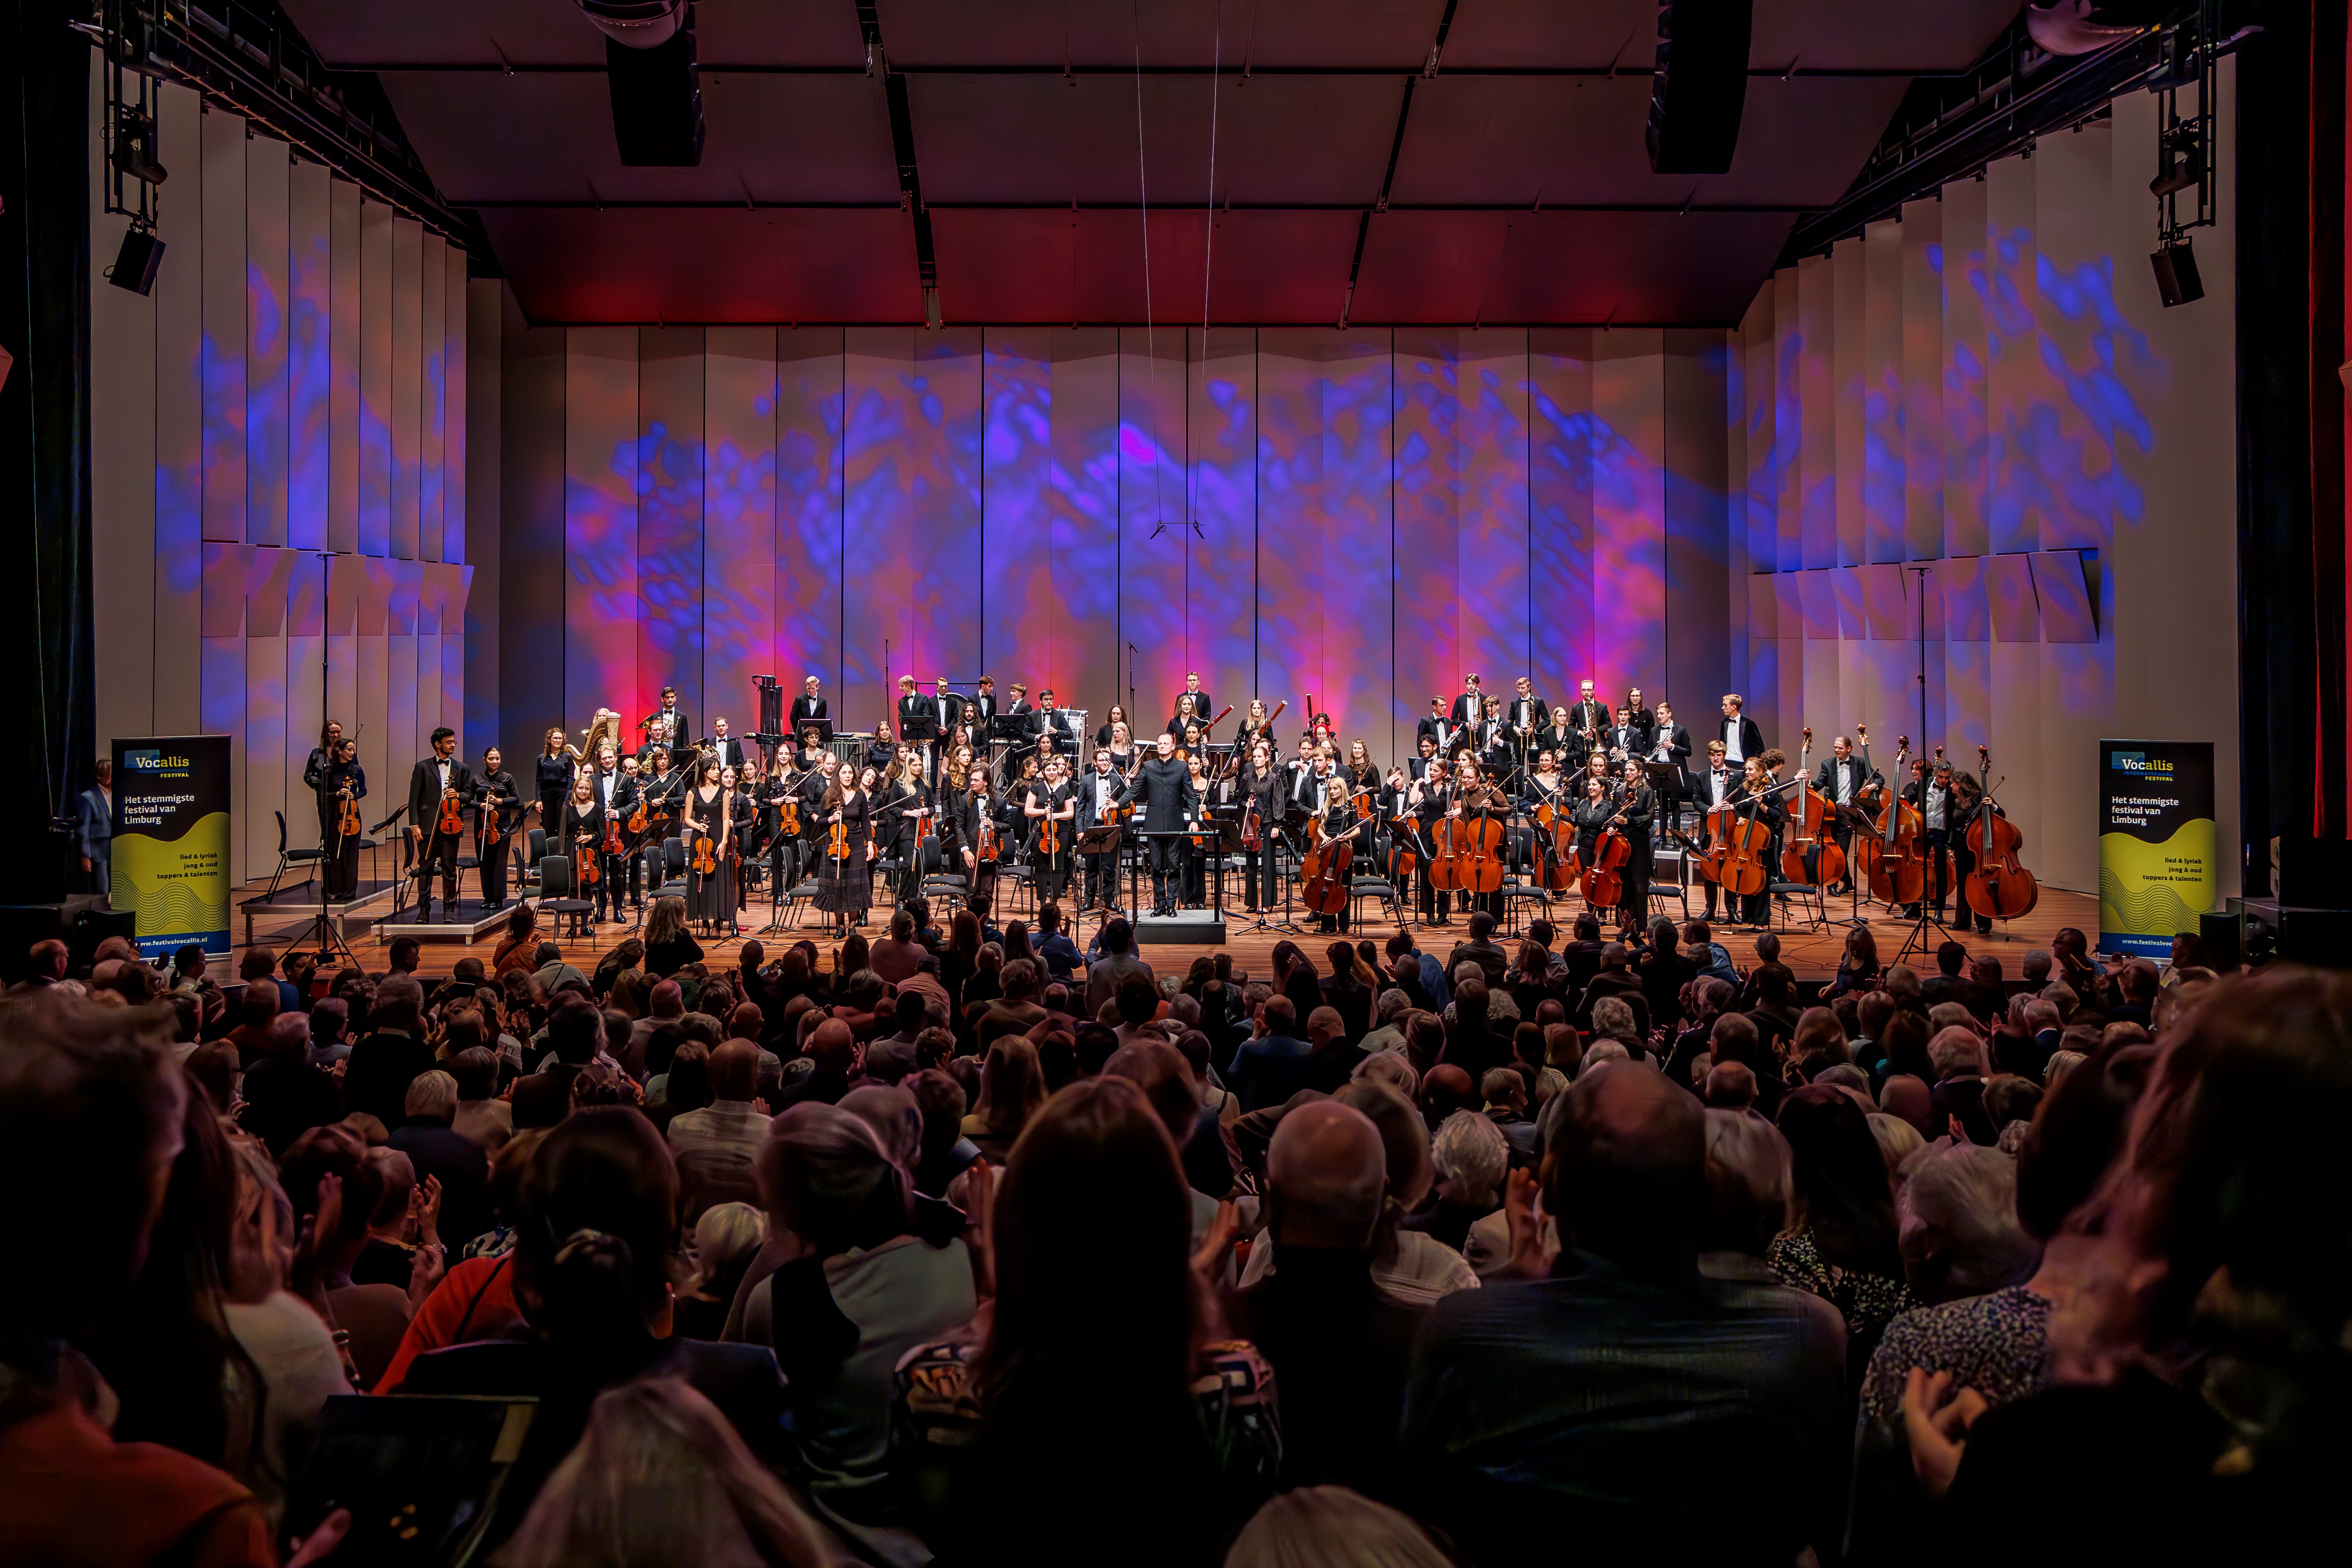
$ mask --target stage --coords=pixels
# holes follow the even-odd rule
[[[1226,910],[1223,944],[1154,943],[1143,952],[1158,973],[1181,973],[1197,955],[1229,952],[1237,973],[1262,978],[1271,974],[1271,953],[1277,942],[1291,940],[1315,958],[1318,971],[1328,970],[1321,952],[1335,937],[1315,931],[1303,909],[1293,915],[1301,931],[1253,931],[1236,905]],[[2044,888],[2033,913],[1986,934],[1950,930],[1973,955],[2000,959],[2005,978],[2015,979],[2025,952],[2047,948],[2056,931],[2071,925],[2095,934],[2098,928],[2097,900],[2091,895]],[[1847,927],[1834,923],[1823,930],[1795,929],[1781,932],[1781,959],[1802,982],[1830,980],[1842,952]],[[443,976],[468,953],[487,963],[495,937],[467,944],[462,925],[397,930],[391,934],[446,933],[455,940],[424,942],[420,955],[422,974]],[[633,934],[628,923],[596,927],[591,936],[559,942],[567,963],[592,973],[599,957]],[[1877,941],[1882,962],[1892,963],[1915,926],[1867,902],[1861,910]],[[839,946],[820,930],[814,915],[800,916],[807,924],[764,937],[769,957],[804,937],[816,942],[822,970],[832,969]],[[251,921],[255,940],[267,946],[299,931],[305,924],[300,910],[286,904],[274,918],[264,905]],[[1466,917],[1457,911],[1448,926],[1410,926],[1423,950],[1441,952],[1467,936]],[[389,936],[379,928],[351,939],[350,947],[362,965],[373,973],[386,968]],[[1717,929],[1717,937],[1742,969],[1754,963],[1757,932]],[[703,940],[708,963],[721,970],[737,963],[741,940]],[[998,908],[998,924],[1034,918],[1026,897],[1010,894]],[[1372,918],[1349,934],[1383,942],[1398,929],[1393,919]],[[1583,905],[1572,894],[1556,899],[1550,918],[1565,931]],[[864,933],[870,942],[886,933],[889,910],[887,897],[876,905]],[[755,898],[745,916],[748,931],[756,932],[770,921],[767,900]],[[1912,963],[1924,975],[1934,971],[1932,950]],[[240,913],[263,884],[238,889]],[[1089,915],[1078,934],[1081,946],[1092,938],[1096,921]],[[1845,901],[1833,899],[1828,907],[1832,921],[1844,918]],[[1660,900],[1656,911],[1681,919],[1674,900]],[[542,920],[542,939],[553,941],[550,921]],[[1693,903],[1693,916],[1704,914],[1703,895]],[[787,900],[786,920],[800,907]],[[1516,945],[1510,933],[1503,934],[1506,948]],[[1946,940],[1931,931],[1931,943]]]

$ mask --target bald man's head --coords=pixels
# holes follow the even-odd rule
[[[847,1022],[829,1017],[818,1025],[808,1039],[805,1051],[819,1069],[845,1071],[854,1064],[856,1046],[855,1037]]]
[[[1309,1014],[1307,1026],[1308,1040],[1313,1047],[1318,1048],[1339,1037],[1345,1031],[1344,1020],[1336,1009],[1327,1006],[1318,1006]]]
[[[1300,1106],[1282,1117],[1268,1148],[1268,1172],[1275,1240],[1278,1246],[1360,1249],[1369,1245],[1386,1190],[1386,1156],[1378,1129],[1365,1113],[1330,1100]]]
[[[1705,1133],[1703,1110],[1698,1100],[1645,1066],[1626,1061],[1589,1068],[1571,1086],[1564,1113],[1555,1121],[1544,1162],[1545,1205],[1579,1249],[1600,1256],[1637,1275],[1654,1278],[1686,1275],[1695,1264],[1695,1232],[1704,1200]]]

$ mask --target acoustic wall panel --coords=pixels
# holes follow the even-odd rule
[[[115,442],[114,461],[94,465],[89,475],[92,541],[91,569],[98,754],[110,754],[111,739],[154,733],[154,666],[157,626],[156,318],[154,300],[109,286],[92,286],[90,302],[90,400],[93,410],[103,410]],[[94,262],[116,253],[128,220],[103,213],[104,172],[94,164],[89,173],[90,252]],[[100,141],[103,106],[101,57],[92,52],[89,125],[94,144]]]
[[[390,401],[389,409],[390,477],[389,552],[398,559],[418,560],[421,502],[423,366],[422,362],[422,229],[413,219],[394,217],[391,238]]]
[[[201,278],[202,537],[210,542],[246,541],[247,308],[246,122],[241,116],[207,108],[201,117],[202,247],[194,263]]]
[[[840,329],[782,331],[777,334],[777,380],[774,448],[776,509],[773,647],[778,677],[796,697],[804,675],[819,676],[836,727],[855,728],[845,707],[846,688],[843,655],[844,477],[843,445],[846,410],[844,335]]]
[[[1571,703],[1580,681],[1591,676],[1596,627],[1601,618],[1593,598],[1592,370],[1590,329],[1538,329],[1531,331],[1529,344],[1529,450],[1528,454],[1529,578],[1537,690],[1555,707]],[[1417,720],[1425,699],[1448,689],[1441,685],[1423,691],[1400,684],[1397,705]]]
[[[1202,674],[1202,684],[1221,707],[1231,702],[1234,711],[1215,732],[1222,740],[1232,741],[1252,694],[1256,628],[1252,602],[1256,566],[1257,431],[1256,333],[1251,329],[1216,329],[1188,331],[1187,426],[1192,521],[1200,525],[1184,542],[1188,553],[1185,665]]]
[[[1593,675],[1601,691],[1615,694],[1635,685],[1655,684],[1664,670],[1666,609],[1664,574],[1665,425],[1662,334],[1654,329],[1595,333],[1593,340],[1591,464],[1594,500],[1593,600],[1603,623],[1593,649]]]
[[[701,724],[723,711],[737,736],[751,733],[759,718],[752,677],[771,675],[786,684],[785,710],[797,689],[799,671],[779,668],[772,629],[777,621],[776,516],[777,331],[772,328],[709,328],[703,373],[702,482],[699,616],[702,630],[702,665],[697,705],[688,710]]]
[[[1110,581],[1117,584],[1117,617],[1121,640],[1135,649],[1130,660],[1144,724],[1164,723],[1171,714],[1160,710],[1183,686],[1190,654],[1187,634],[1190,504],[1186,433],[1187,335],[1183,329],[1118,329],[1116,500],[1119,549]],[[1065,705],[1094,707],[1097,723],[1104,703],[1062,692]]]
[[[362,555],[390,555],[394,547],[394,217],[390,206],[362,199],[359,211],[359,294],[357,405],[356,548]]]
[[[243,350],[246,365],[246,541],[256,545],[282,546],[288,542],[289,367],[289,151],[285,143],[257,135],[246,141],[245,272]]]
[[[288,169],[286,482],[287,544],[296,549],[315,550],[330,547],[329,520],[333,485],[333,295],[331,177],[322,166],[298,159]]]
[[[639,477],[637,459],[638,331],[626,328],[574,330],[568,337],[565,395],[564,541],[563,669],[567,710],[582,728],[597,708],[611,707],[633,719],[646,711],[636,667],[638,604],[637,513]]]
[[[643,701],[623,710],[625,740],[635,741],[636,722],[656,706],[661,688],[674,686],[702,736],[718,712],[727,712],[734,734],[748,733],[743,694],[733,689],[707,694],[704,686],[708,595],[706,588],[705,410],[705,333],[701,328],[647,329],[640,330],[635,466],[637,494],[635,668]],[[730,571],[750,572],[757,557],[726,564]]]

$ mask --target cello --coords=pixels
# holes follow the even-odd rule
[[[1538,828],[1538,838],[1539,847],[1545,851],[1538,875],[1539,885],[1552,891],[1566,891],[1577,886],[1583,874],[1576,845],[1576,831],[1569,813],[1555,803],[1546,802],[1538,805],[1535,815]]]
[[[1302,902],[1320,914],[1336,915],[1346,908],[1349,896],[1347,872],[1352,861],[1354,837],[1370,818],[1360,817],[1342,833],[1325,835],[1319,818],[1309,817],[1307,828],[1309,847],[1301,860]]]
[[[1612,824],[1603,828],[1595,841],[1592,864],[1584,870],[1581,893],[1588,907],[1596,910],[1618,906],[1623,895],[1622,868],[1629,862],[1631,851],[1630,840]]]
[[[1874,899],[1891,907],[1917,902],[1924,891],[1926,868],[1920,853],[1922,822],[1918,809],[1902,798],[1899,784],[1907,757],[1908,736],[1900,736],[1893,783],[1873,783],[1857,793],[1857,803],[1877,814],[1871,834],[1856,837],[1854,847],[1859,868]]]
[[[1710,811],[1710,819],[1722,816],[1720,858],[1716,863],[1717,885],[1726,892],[1747,898],[1762,893],[1769,879],[1767,861],[1772,833],[1758,814],[1763,796],[1752,797],[1745,811],[1727,805]]]
[[[2031,912],[2038,903],[2038,882],[2016,858],[2022,844],[2022,833],[1995,808],[1990,787],[1989,747],[1979,745],[1980,798],[1966,835],[1966,843],[1976,863],[1964,882],[1964,895],[1969,907],[1981,916],[2008,921]]]
[[[1477,894],[1494,893],[1501,888],[1505,870],[1502,851],[1506,835],[1504,825],[1493,817],[1492,793],[1479,784],[1482,799],[1475,818],[1465,813],[1450,823],[1461,858],[1462,888]]]

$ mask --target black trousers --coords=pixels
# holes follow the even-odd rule
[[[1272,844],[1268,842],[1259,850],[1244,850],[1244,883],[1246,905],[1253,910],[1271,908],[1278,900],[1276,870],[1277,856]]]
[[[1169,908],[1171,903],[1168,888],[1169,877],[1172,871],[1181,878],[1184,868],[1183,850],[1189,847],[1181,838],[1153,838],[1149,841],[1154,906],[1155,911]]]
[[[1623,871],[1619,909],[1622,916],[1630,915],[1636,929],[1645,928],[1648,917],[1648,894],[1652,868],[1652,851],[1641,847],[1633,853]]]
[[[1067,866],[1056,867],[1052,860],[1042,859],[1032,862],[1037,902],[1042,906],[1046,901],[1060,901],[1066,897],[1071,876]]]
[[[1084,904],[1088,909],[1108,907],[1116,903],[1118,874],[1118,852],[1084,855]]]
[[[638,858],[625,853],[618,856],[606,854],[600,847],[593,850],[599,864],[600,877],[593,891],[597,920],[616,919],[624,907],[626,888],[632,867],[637,865]]]
[[[515,839],[509,835],[492,838],[487,842],[478,841],[481,891],[486,912],[505,901],[509,863],[514,852]]]
[[[420,917],[429,917],[432,896],[431,890],[433,877],[437,873],[442,880],[444,906],[454,906],[457,897],[457,862],[461,842],[460,836],[429,829],[423,837],[415,870],[417,877],[417,905]]]

